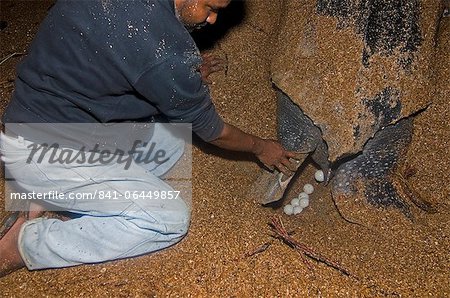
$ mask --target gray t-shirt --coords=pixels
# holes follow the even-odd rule
[[[153,116],[162,114],[172,123],[192,123],[193,131],[207,142],[218,137],[224,124],[211,101],[208,87],[203,84],[198,68],[202,60],[193,39],[176,16],[173,0],[121,0],[67,1],[60,0],[52,8],[40,28],[23,63],[19,66],[15,92],[3,118],[3,123],[76,123],[145,121]]]

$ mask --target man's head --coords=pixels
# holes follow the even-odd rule
[[[183,22],[187,28],[192,30],[200,28],[207,24],[214,24],[217,18],[218,11],[222,8],[225,8],[229,4],[231,0],[175,0],[175,7],[177,15],[181,22]]]

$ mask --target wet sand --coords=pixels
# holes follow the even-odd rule
[[[412,186],[423,198],[437,205],[438,213],[428,214],[413,209],[416,220],[412,222],[394,210],[373,210],[364,222],[350,223],[340,215],[332,200],[329,188],[313,182],[314,167],[310,164],[303,169],[287,197],[292,198],[306,182],[313,183],[316,189],[307,208],[298,216],[284,216],[281,209],[263,208],[247,193],[260,168],[252,156],[221,151],[197,141],[193,153],[193,204],[192,221],[188,235],[182,242],[164,251],[132,259],[64,269],[29,272],[23,269],[0,280],[0,292],[6,296],[104,296],[281,296],[360,296],[375,297],[386,296],[445,297],[450,295],[448,270],[450,239],[449,170],[450,115],[448,79],[450,75],[449,57],[450,47],[448,40],[441,44],[443,57],[435,57],[440,67],[435,74],[440,85],[429,108],[416,119],[414,137],[408,153],[407,165],[418,170],[410,180]],[[213,75],[212,94],[217,108],[225,120],[247,131],[265,137],[275,137],[275,96],[270,81],[269,69],[273,39],[273,29],[280,13],[275,4],[265,5],[263,1],[249,1],[238,4],[247,10],[241,22],[229,30],[214,46],[212,52],[228,60],[228,70]],[[50,2],[1,2],[2,19],[8,20],[8,28],[0,32],[1,43],[0,57],[25,50]],[[279,215],[294,238],[349,270],[352,276],[347,276],[328,266],[310,259],[307,266],[299,253],[281,241],[272,238],[268,223],[273,215]],[[14,68],[20,60],[19,56],[0,65],[0,83],[14,78]],[[13,87],[6,83],[0,89],[2,108],[8,100]],[[247,255],[266,242],[272,243],[265,251],[251,256]],[[448,17],[442,30],[450,31]]]

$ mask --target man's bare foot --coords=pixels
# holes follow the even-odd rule
[[[21,227],[27,220],[31,220],[43,216],[50,215],[50,217],[57,218],[63,221],[66,221],[72,218],[55,213],[47,212],[40,204],[31,203],[27,212],[21,212],[17,219],[12,218],[12,221],[15,220],[14,224],[10,227],[4,235],[0,237],[0,278],[5,276],[21,268],[25,267],[25,263],[23,261],[19,252],[18,243],[18,239]]]
[[[6,234],[0,239],[0,278],[8,274],[25,266],[25,265],[20,255],[18,247],[18,240],[20,229],[23,223],[25,223],[26,217],[20,216]]]
[[[28,213],[27,214],[26,219],[29,220],[34,219],[40,217],[45,213],[46,209],[41,205],[33,202],[33,203],[30,204]]]

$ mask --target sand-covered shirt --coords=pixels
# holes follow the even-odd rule
[[[223,121],[217,113],[211,100],[208,88],[202,81],[198,68],[202,60],[194,41],[176,15],[173,0],[124,0],[66,1],[60,0],[51,9],[40,27],[27,56],[18,68],[18,75],[13,97],[3,117],[3,123],[77,123],[143,121],[161,113],[172,123],[192,123],[193,131],[208,142],[218,137],[223,127]]]

